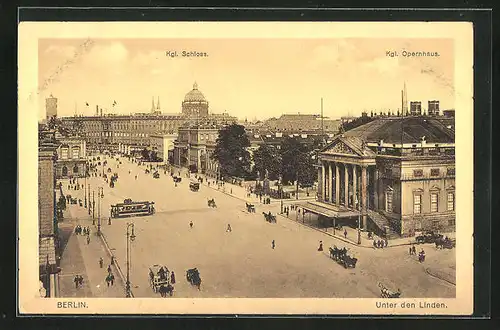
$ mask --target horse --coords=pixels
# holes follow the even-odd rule
[[[158,290],[161,296],[162,297],[166,297],[167,295],[172,296],[174,291],[174,287],[170,284],[166,284],[168,285],[161,285],[159,289]]]
[[[193,285],[197,286],[198,290],[200,290],[201,284],[201,278],[199,272],[196,268],[192,268],[194,269],[188,269],[186,273],[186,277],[188,282],[190,282],[191,285]]]
[[[213,198],[211,200],[210,198],[207,202],[208,206],[211,207],[217,208],[215,207],[217,207]]]

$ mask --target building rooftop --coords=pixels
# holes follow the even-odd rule
[[[455,137],[454,131],[448,128],[440,121],[431,117],[417,116],[413,117],[392,117],[378,118],[368,123],[352,129],[344,133],[345,138],[356,137],[368,143],[377,143],[382,140],[386,143],[420,143],[424,136],[427,143],[454,143]]]

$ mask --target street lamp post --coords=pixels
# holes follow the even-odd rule
[[[91,201],[90,194],[91,190],[90,188],[90,184],[88,184],[88,202],[89,206],[88,211],[89,216],[91,213]]]
[[[127,223],[127,227],[126,231],[127,243],[126,241],[127,247],[127,260],[126,264],[127,268],[126,287],[126,297],[129,298],[131,297],[130,282],[130,242],[135,240],[134,227],[134,223]],[[132,230],[131,234],[129,233],[129,229],[131,226]]]
[[[361,232],[360,228],[361,214],[361,210],[359,201],[356,193],[355,197],[356,199],[356,207],[358,211],[358,226],[357,230],[358,236],[357,244],[361,244]]]
[[[100,194],[101,190],[103,189],[102,187],[98,187],[98,230],[97,232],[99,236],[101,233],[101,202],[102,194]]]

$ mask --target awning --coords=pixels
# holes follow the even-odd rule
[[[329,204],[317,202],[307,202],[303,203],[295,204],[301,208],[315,214],[322,215],[329,218],[344,218],[357,217],[359,214],[359,212],[350,210],[341,209],[335,206]]]

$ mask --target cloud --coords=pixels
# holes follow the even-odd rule
[[[98,44],[94,45],[88,53],[84,55],[83,59],[83,63],[85,66],[100,67],[104,66],[106,67],[114,64],[118,65],[122,65],[129,57],[129,53],[126,47],[122,43],[118,42],[111,42],[113,43],[102,45]]]
[[[76,47],[72,46],[52,45],[51,45],[43,52],[46,54],[50,56],[57,57],[70,58],[74,56],[76,51]]]
[[[165,56],[164,52],[160,51],[153,51],[145,52],[141,51],[136,54],[132,59],[132,63],[136,65],[143,66],[148,66],[153,64],[164,58]]]
[[[402,69],[404,71],[404,66],[400,65],[398,58],[386,57],[378,57],[371,61],[367,61],[362,63],[362,67],[375,70],[379,73],[385,75],[396,76],[400,74]]]

